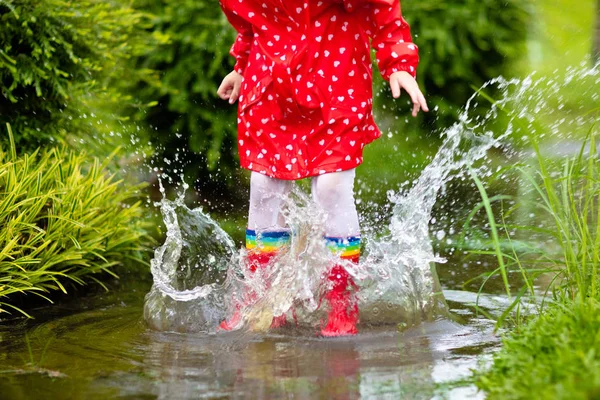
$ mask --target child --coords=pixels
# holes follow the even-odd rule
[[[413,117],[422,109],[428,111],[426,102],[414,78],[418,61],[418,49],[412,42],[409,27],[401,15],[399,0],[220,0],[221,7],[238,34],[230,52],[236,59],[235,70],[226,76],[218,90],[218,96],[232,104],[238,99],[238,144],[241,166],[251,171],[249,218],[247,232],[250,270],[266,265],[271,257],[291,239],[280,213],[283,198],[291,189],[293,180],[312,177],[312,193],[314,200],[327,212],[325,239],[328,247],[342,259],[359,262],[360,232],[353,192],[355,169],[361,163],[363,147],[381,135],[372,115],[372,75],[370,46],[374,47],[380,72],[389,83],[394,98],[398,98],[403,87],[413,101]],[[329,286],[325,297],[329,303],[328,321],[321,331],[323,337],[357,334],[358,310],[354,293],[356,286],[341,264],[332,267],[327,278]],[[240,316],[235,316],[222,323],[221,328],[232,329]],[[272,327],[285,323],[284,316],[274,320]]]

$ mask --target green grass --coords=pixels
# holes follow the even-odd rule
[[[497,256],[498,264],[495,269],[479,277],[484,283],[502,281],[512,303],[498,319],[498,325],[511,326],[512,330],[503,338],[503,347],[494,356],[490,368],[475,373],[475,383],[491,399],[600,399],[600,290],[599,286],[600,244],[600,161],[595,151],[599,134],[600,99],[594,95],[595,78],[577,76],[569,81],[573,73],[566,67],[579,65],[590,57],[597,0],[586,0],[575,4],[568,0],[536,0],[533,27],[529,41],[529,53],[519,67],[524,75],[537,71],[534,82],[545,76],[544,88],[539,87],[517,104],[510,104],[512,110],[502,109],[515,124],[515,148],[533,150],[533,160],[521,160],[519,164],[505,167],[481,183],[482,177],[473,175],[483,200],[468,217],[465,226],[475,223],[475,216],[483,213],[490,224],[483,232],[488,239],[486,248],[474,251],[481,257]],[[516,195],[488,194],[486,188],[498,181],[510,182],[518,189]],[[571,156],[556,157],[552,152],[574,142],[582,144],[580,153]],[[524,313],[523,298],[533,305],[535,313]],[[535,116],[531,121],[520,120],[515,116],[521,113]],[[556,148],[551,146],[554,142],[561,144]]]
[[[111,162],[112,156],[101,162],[97,159],[89,160],[85,154],[55,148],[29,154],[17,155],[9,125],[10,149],[0,149],[0,315],[15,310],[28,315],[10,302],[16,295],[34,294],[50,301],[46,294],[56,290],[67,292],[68,284],[94,281],[102,285],[100,278],[103,273],[116,276],[111,269],[127,260],[144,262],[146,252],[147,224],[143,218],[143,209],[138,199],[140,186],[125,186],[105,169],[107,163]]]
[[[502,195],[489,196],[483,185],[477,185],[483,200],[470,217],[484,209],[490,226],[487,232],[490,238],[487,248],[473,252],[487,257],[493,255],[499,258],[498,267],[481,277],[484,283],[501,276],[512,303],[498,319],[498,325],[512,326],[512,331],[503,338],[503,347],[494,357],[490,368],[475,374],[476,385],[491,399],[600,399],[600,294],[598,269],[600,262],[600,160],[595,152],[599,130],[600,99],[591,95],[596,84],[594,77],[568,79],[572,73],[565,67],[577,65],[590,56],[596,1],[587,0],[574,6],[567,0],[537,1],[536,7],[540,22],[530,41],[530,53],[524,71],[539,70],[535,80],[544,75],[547,83],[520,104],[512,105],[514,112],[504,109],[516,124],[514,137],[527,139],[516,147],[532,147],[534,154],[534,163],[525,162],[500,170],[490,179],[505,180],[509,177],[518,177],[518,194],[512,197]],[[552,155],[552,141],[567,144],[574,142],[582,143],[581,151],[574,156],[558,157]],[[530,124],[515,117],[521,109],[534,110],[536,104],[546,104]],[[534,307],[536,315],[527,315],[522,308],[523,295]],[[581,126],[567,122],[562,125],[561,120],[583,122]]]
[[[508,399],[556,399],[597,398],[600,392],[600,318],[598,313],[600,305],[600,160],[596,151],[598,131],[595,125],[576,156],[555,160],[549,159],[542,154],[536,141],[532,141],[538,166],[526,168],[521,165],[511,167],[521,174],[524,185],[529,185],[534,195],[516,200],[502,209],[501,230],[506,237],[501,241],[491,208],[492,201],[477,176],[473,175],[478,185],[491,226],[493,250],[481,251],[481,254],[497,254],[500,266],[486,276],[502,275],[509,297],[515,292],[506,278],[512,274],[518,274],[524,283],[498,322],[499,326],[510,320],[516,328],[504,339],[504,347],[495,357],[490,370],[479,375],[477,385],[489,394],[489,398]],[[536,307],[538,317],[522,318],[521,301],[524,294],[530,294],[528,301]],[[535,215],[535,224],[524,223],[520,211],[524,207],[528,215]],[[528,237],[526,246],[521,246],[522,241],[512,240],[516,237]],[[541,276],[547,277],[546,281],[540,281]]]
[[[557,400],[596,399],[600,398],[600,302],[596,299],[578,300],[564,304],[560,303],[549,306],[541,316],[532,322],[517,329],[503,341],[503,348],[494,358],[493,364],[490,370],[476,376],[478,387],[486,392],[489,399],[540,399]]]

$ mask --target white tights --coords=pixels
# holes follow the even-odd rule
[[[325,235],[331,237],[347,237],[359,235],[360,231],[358,217],[354,200],[353,186],[355,175],[355,169],[325,174],[312,178],[311,187],[313,199],[326,213],[326,230]],[[250,201],[248,229],[255,230],[270,230],[285,229],[285,223],[280,212],[284,197],[290,192],[293,186],[293,181],[279,180],[252,171],[250,187]]]

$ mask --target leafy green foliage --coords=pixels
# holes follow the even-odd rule
[[[124,106],[134,100],[119,92],[117,85],[119,81],[141,79],[149,72],[142,70],[132,70],[128,68],[126,60],[143,51],[151,38],[143,30],[145,18],[143,14],[116,0],[82,0],[74,1],[52,0],[0,0],[0,124],[11,123],[17,133],[15,137],[17,148],[25,150],[31,150],[47,143],[61,139],[69,132],[96,132],[109,122],[89,119],[100,103]]]
[[[227,52],[236,37],[216,2],[185,0],[136,0],[136,6],[143,11],[153,14],[152,29],[155,35],[168,38],[168,42],[156,47],[139,60],[139,67],[155,70],[160,76],[160,84],[146,81],[134,87],[132,92],[144,102],[156,101],[156,107],[141,110],[135,119],[150,126],[150,137],[156,149],[158,166],[166,166],[165,170],[179,174],[183,171],[193,179],[201,177],[204,183],[211,181],[217,184],[227,182],[236,166],[236,107],[229,105],[216,97],[216,90],[222,79],[233,68],[233,61]]]
[[[100,272],[114,274],[110,269],[128,259],[140,262],[144,262],[145,244],[148,239],[146,222],[142,219],[143,209],[138,198],[140,186],[123,186],[111,175],[106,175],[105,168],[110,158],[103,162],[96,159],[91,163],[86,162],[87,156],[62,149],[55,149],[18,156],[11,133],[9,148],[0,147],[0,244],[0,300],[0,312],[7,312],[11,307],[9,296],[18,293],[33,293],[45,298],[45,293],[55,290],[66,292],[66,282],[82,284],[88,280],[99,282]]]
[[[495,254],[498,260],[498,268],[486,277],[501,274],[509,298],[512,292],[508,281],[508,271],[517,272],[524,282],[521,292],[536,298],[536,280],[543,274],[550,276],[552,281],[547,288],[554,290],[555,297],[575,299],[600,298],[600,214],[600,159],[597,152],[598,127],[597,122],[599,108],[589,110],[581,106],[581,114],[575,118],[577,124],[562,125],[566,115],[573,119],[573,113],[554,112],[553,100],[544,105],[537,104],[539,113],[533,121],[525,117],[527,108],[518,106],[514,111],[501,104],[497,104],[500,110],[510,117],[514,130],[514,136],[524,138],[523,132],[529,133],[528,145],[533,153],[535,163],[530,165],[524,162],[510,165],[491,174],[491,181],[498,179],[504,180],[514,174],[519,191],[517,196],[497,196],[490,198],[477,176],[473,175],[483,201],[465,221],[465,229],[472,223],[471,219],[480,208],[485,208],[490,228],[490,240],[487,247],[493,249],[493,253],[487,249],[472,252],[482,255]],[[575,154],[558,157],[539,143],[550,130],[557,139],[564,134],[561,145],[573,147]],[[513,309],[519,310],[521,299],[517,296],[499,321],[500,325]],[[502,202],[499,214],[502,219],[497,224],[491,205],[493,200]],[[595,92],[588,90],[582,94],[582,102],[593,107],[594,101],[585,101],[586,97],[595,97]],[[575,138],[587,129],[587,134],[577,149]],[[539,96],[551,96],[541,85],[537,87]],[[538,312],[542,312],[545,303],[541,302]],[[589,81],[587,77],[578,76],[578,80]],[[544,115],[551,109],[553,116]],[[550,85],[555,86],[557,81],[552,80]]]

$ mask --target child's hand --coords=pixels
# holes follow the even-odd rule
[[[392,74],[389,81],[390,87],[394,98],[399,98],[401,94],[401,88],[404,88],[411,98],[413,103],[412,117],[416,117],[421,107],[425,113],[429,111],[425,98],[420,90],[416,81],[408,72],[400,71]]]
[[[238,99],[240,92],[241,84],[243,79],[242,75],[235,71],[231,71],[223,80],[217,92],[220,98],[224,100],[229,100],[229,103],[232,104]]]

